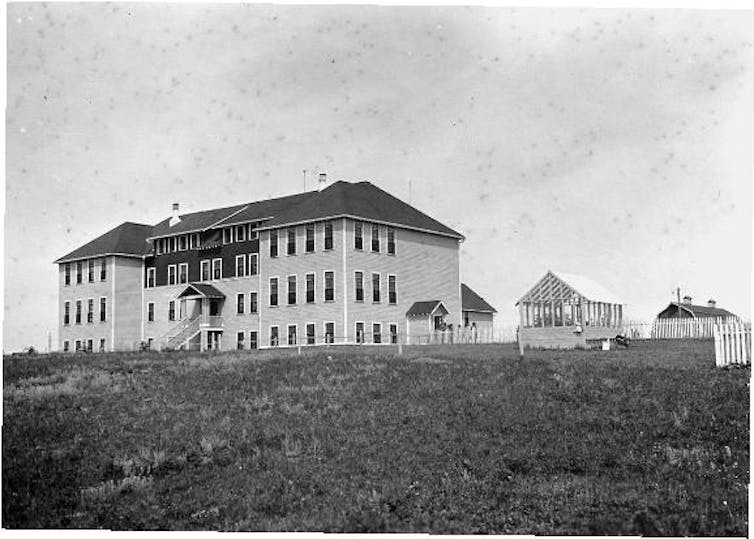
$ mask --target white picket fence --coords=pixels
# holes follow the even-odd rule
[[[716,325],[741,323],[737,317],[721,317],[719,318],[701,318],[697,319],[689,318],[677,318],[657,319],[653,322],[650,338],[659,339],[708,339],[713,338]]]
[[[751,339],[751,326],[739,322],[735,323],[719,324],[714,327],[714,338],[716,366],[721,367],[733,364],[748,365],[751,363],[752,346]]]

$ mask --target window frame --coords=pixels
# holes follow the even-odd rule
[[[387,227],[387,254],[391,256],[396,256],[396,244],[395,235],[396,235],[394,227]]]
[[[155,318],[155,303],[153,302],[148,302],[147,305],[147,322],[149,323],[153,323]]]
[[[75,324],[77,325],[81,325],[82,321],[82,317],[83,309],[82,301],[81,299],[77,299],[76,301],[75,299]]]
[[[180,251],[184,251],[188,250],[188,238],[186,234],[183,234],[178,237],[178,250]]]
[[[335,302],[335,270],[323,270],[323,296],[324,302]],[[332,287],[328,288],[327,284],[327,280],[328,272],[332,277]],[[332,292],[331,293],[332,297],[328,299],[328,291]]]
[[[312,304],[316,302],[316,272],[310,272],[305,274],[305,304]],[[311,291],[309,287],[311,281]]]
[[[239,315],[244,315],[245,313],[245,297],[246,297],[245,293],[239,292],[238,294],[237,292],[236,310],[236,314]]]
[[[305,231],[305,253],[311,253],[315,252],[316,248],[316,226],[314,223],[306,224]]]
[[[102,322],[107,322],[107,298],[106,296],[102,296],[100,297],[99,308],[100,312],[99,321]]]
[[[245,348],[245,331],[238,331],[236,337],[237,342],[236,347],[237,350],[244,350]]]
[[[279,241],[278,232],[275,228],[269,231],[269,254],[270,258],[277,258],[279,255]]]
[[[243,242],[247,241],[246,238],[246,232],[247,228],[246,225],[237,225],[235,228],[235,233],[236,241],[239,242]]]
[[[211,267],[211,259],[205,259],[200,261],[200,281],[203,282],[211,281],[212,274]],[[206,268],[206,273],[205,271]],[[206,274],[206,279],[205,277]]]
[[[87,298],[87,324],[93,324],[94,322],[94,298]]]
[[[286,276],[287,290],[287,305],[297,305],[297,275],[291,274]],[[291,284],[293,284],[293,288],[291,290]],[[290,300],[293,299],[293,301]]]
[[[254,275],[258,275],[259,271],[258,264],[258,253],[249,253],[248,275],[252,276]]]
[[[380,243],[380,232],[378,224],[372,224],[371,227],[370,240],[371,238],[370,246],[371,244],[371,252],[375,253],[379,253],[381,248]]]
[[[287,256],[296,255],[297,246],[296,227],[287,227],[286,232],[286,252]]]
[[[178,264],[178,274],[177,276],[178,284],[187,284],[189,281],[189,268],[187,262],[183,262]],[[185,272],[181,271],[185,268]]]
[[[100,282],[105,282],[107,279],[107,258],[103,257],[100,262]]]
[[[235,277],[243,277],[248,276],[248,270],[246,262],[248,257],[244,254],[236,255],[235,260]],[[241,270],[239,274],[239,262],[242,264]]]
[[[258,293],[255,291],[251,291],[249,294],[249,314],[258,314]]]
[[[382,332],[381,334],[382,326],[382,322],[372,322],[372,344],[382,344]],[[376,336],[379,338],[375,339],[375,337]],[[375,331],[377,329],[380,331]]]
[[[359,303],[363,303],[364,299],[364,272],[361,270],[354,270],[354,295],[355,301]]]
[[[268,307],[279,307],[279,276],[270,276],[268,279]],[[273,295],[273,280],[275,292],[274,296]],[[274,304],[273,301],[273,297],[274,297]]]
[[[82,284],[83,282],[83,261],[77,261],[76,264],[76,284]]]
[[[70,352],[70,344],[69,340],[64,340],[63,343],[63,352],[66,353]]]
[[[222,229],[222,244],[225,245],[232,244],[233,242],[233,227],[225,227],[223,228]]]
[[[396,274],[388,274],[388,303],[391,305],[397,305],[397,278]]]
[[[324,330],[323,335],[323,342],[326,344],[334,344],[335,340],[335,321],[323,321],[323,326]],[[332,333],[330,334],[328,332],[328,325],[332,325]],[[328,341],[328,335],[332,336],[332,340]]]
[[[363,222],[359,221],[354,221],[354,249],[356,250],[363,251]]]
[[[377,272],[372,272],[372,277],[371,281],[372,287],[372,303],[381,303],[381,274]],[[376,278],[376,287],[375,284],[375,276]]]
[[[286,341],[288,346],[298,346],[298,324],[288,324],[286,328],[287,329],[286,334]],[[293,339],[294,342],[291,342],[291,328],[294,328]]]
[[[168,303],[168,321],[172,322],[176,321],[176,317],[175,300],[170,300]]]
[[[249,333],[249,348],[250,350],[254,350],[258,349],[258,331],[256,330],[250,330]]]
[[[223,260],[220,256],[220,258],[212,258],[212,281],[217,281],[222,280],[223,276]],[[215,278],[216,272],[216,263],[219,263],[219,276]]]
[[[398,325],[396,324],[389,324],[389,334],[390,344],[398,344]]]
[[[64,304],[63,325],[66,326],[70,325],[70,318],[71,320],[70,311],[70,301],[65,301]]]
[[[64,264],[64,286],[70,286],[71,284],[71,264],[72,263],[68,262]]]
[[[324,223],[324,251],[332,251],[334,248],[334,228],[333,221],[329,220]]]
[[[177,284],[177,264],[171,264],[167,266],[168,275],[167,278],[167,285],[173,285]]]
[[[279,347],[280,340],[279,329],[279,325],[270,325],[269,328],[269,347]],[[275,330],[275,337],[274,335],[275,342],[273,339],[273,330]]]
[[[365,344],[365,321],[355,321],[355,325],[354,342],[357,344]],[[361,336],[359,333],[359,325],[361,325]]]
[[[154,288],[156,285],[156,267],[148,267],[147,269],[146,284],[146,288]],[[150,283],[151,280],[151,285]]]
[[[95,276],[94,265],[95,267],[94,259],[88,259],[87,263],[88,275],[88,282],[91,283],[95,282]]]
[[[306,332],[305,337],[306,335],[306,345],[308,346],[316,344],[316,323],[312,322],[307,322],[305,328]],[[313,328],[310,336],[309,328]]]

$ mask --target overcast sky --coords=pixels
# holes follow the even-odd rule
[[[44,350],[48,332],[57,326],[57,275],[53,260],[126,220],[153,224],[169,215],[174,200],[187,212],[303,191],[302,169],[310,170],[308,187],[313,189],[315,172],[326,171],[332,180],[368,180],[399,197],[412,204],[467,236],[462,246],[462,279],[497,308],[501,324],[514,318],[514,303],[548,268],[587,275],[625,299],[630,316],[650,319],[671,300],[676,285],[701,304],[713,296],[721,306],[750,318],[752,239],[752,12],[506,8],[153,4],[25,4],[8,4],[4,350],[13,351],[32,344]]]

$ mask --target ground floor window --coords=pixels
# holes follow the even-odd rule
[[[237,349],[239,350],[243,350],[245,346],[244,342],[245,336],[245,332],[241,331],[237,333]]]
[[[310,323],[306,325],[307,344],[310,345],[314,345],[316,341],[315,332],[315,324],[311,323]]]
[[[364,343],[364,323],[362,322],[356,322],[356,333],[355,335],[357,344],[361,344]]]
[[[328,343],[334,343],[334,322],[329,322],[325,323],[325,342]]]
[[[289,325],[288,328],[288,345],[292,346],[297,344],[297,326],[295,325]]]
[[[106,340],[103,338],[101,338],[99,342],[99,351],[101,352],[105,352],[106,350]]]
[[[270,329],[270,343],[269,341],[270,346],[271,346],[275,347],[279,345],[279,328],[276,326],[272,326]]]
[[[75,343],[75,351],[77,352],[81,351],[81,342],[80,340],[76,340]]]
[[[86,351],[88,352],[92,352],[93,346],[93,341],[92,339],[88,339],[86,342]]]
[[[63,343],[63,352],[69,352],[69,341],[67,340],[66,339]]]
[[[381,343],[381,324],[377,323],[373,323],[373,343],[377,344]]]
[[[395,324],[390,324],[390,340],[391,344],[398,344],[397,325]]]
[[[249,348],[253,350],[258,348],[258,335],[257,331],[251,331],[249,337],[250,335],[249,344]]]

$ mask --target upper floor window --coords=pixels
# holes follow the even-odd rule
[[[198,234],[190,234],[189,237],[189,249],[195,249],[198,247],[197,244],[197,238]]]
[[[201,260],[200,265],[201,280],[206,281],[210,280],[211,275],[210,274],[210,260]]]
[[[178,249],[176,249],[177,240],[175,236],[173,236],[169,238],[169,252],[174,252]]]
[[[83,262],[79,260],[76,264],[76,272],[77,270],[76,280],[77,284],[81,284],[82,283],[83,275]]]
[[[396,275],[388,275],[388,280],[389,304],[397,304],[396,279]]]
[[[216,258],[212,260],[212,280],[218,280],[222,279],[222,258]]]
[[[235,274],[238,278],[246,275],[246,255],[237,255],[235,261],[236,263]]]
[[[156,268],[152,267],[148,268],[147,269],[147,279],[146,286],[147,288],[151,288],[155,286],[155,282]]]
[[[257,254],[250,254],[249,257],[249,274],[252,275],[257,275],[258,273],[258,258]]]
[[[372,278],[373,302],[380,302],[380,273],[372,273]]]
[[[250,313],[257,313],[258,311],[258,301],[257,292],[251,292],[250,295]]]
[[[180,235],[178,239],[179,246],[179,250],[183,251],[188,249],[188,240],[186,235]]]
[[[363,250],[363,224],[360,222],[354,222],[354,248],[359,250]]]
[[[288,304],[292,305],[296,304],[297,300],[297,279],[295,275],[292,275],[287,277],[288,287]]]
[[[295,227],[291,227],[287,229],[287,255],[296,255],[296,231]]]
[[[105,322],[107,317],[106,318],[106,313],[107,309],[106,308],[107,298],[105,297],[101,297],[100,300],[100,322]]]
[[[324,297],[325,301],[334,301],[334,271],[325,271],[324,274],[325,279],[324,293]]]
[[[76,303],[75,323],[77,324],[81,324],[82,312],[82,304],[81,300],[77,300]]]
[[[64,281],[65,285],[70,285],[71,281],[71,268],[70,263],[66,263],[64,265],[64,269],[65,279]]]
[[[315,273],[307,273],[306,276],[306,303],[315,303]]]
[[[179,270],[178,274],[178,279],[179,283],[184,284],[188,283],[188,263],[180,263],[178,266]]]
[[[93,259],[89,259],[91,260],[88,260],[88,281],[90,282],[94,282],[95,278],[95,264]]]
[[[175,321],[175,302],[176,301],[173,300],[169,301],[168,310],[168,320],[171,321]]]
[[[247,231],[246,225],[241,225],[236,227],[236,241],[240,242],[245,241],[246,241],[246,229]]]
[[[374,252],[379,252],[380,250],[379,225],[372,225],[371,230],[371,250]]]
[[[324,224],[324,250],[333,250],[333,227],[332,222],[329,221]]]
[[[237,293],[237,314],[244,314],[245,304],[245,294],[241,293]]]
[[[222,230],[223,244],[229,244],[233,242],[233,229],[231,228],[223,228]]]
[[[355,301],[363,301],[364,297],[363,280],[363,272],[357,271],[355,274]]]
[[[250,223],[248,226],[248,236],[249,240],[257,239],[257,230],[258,224],[256,223]]]
[[[309,253],[314,252],[315,248],[315,225],[312,223],[306,225],[306,229],[305,248],[306,252]]]
[[[387,228],[387,251],[389,255],[394,255],[396,250],[395,247],[395,230],[392,228]]]
[[[150,302],[148,303],[147,316],[147,321],[149,322],[153,322],[154,320],[154,302]]]
[[[70,323],[70,303],[71,302],[67,301],[64,304],[64,325],[69,325]]]
[[[269,236],[270,240],[270,257],[278,257],[278,230],[270,230]]]
[[[157,255],[161,255],[163,253],[164,247],[164,240],[162,238],[154,240],[155,250]]]
[[[271,277],[269,280],[269,306],[278,306],[278,277]]]
[[[107,277],[107,259],[103,257],[100,261],[100,279],[101,281],[105,281]]]
[[[94,300],[92,299],[88,299],[87,302],[87,323],[93,323],[94,317]]]
[[[176,269],[177,271],[176,265],[173,264],[168,266],[168,285],[175,285],[176,283]]]

